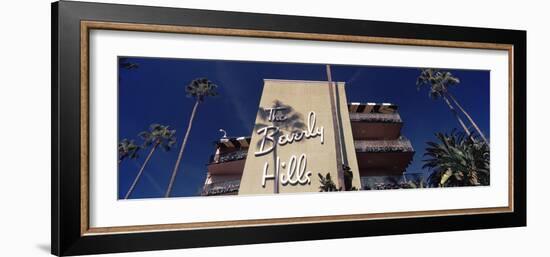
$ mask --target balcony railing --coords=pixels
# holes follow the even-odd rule
[[[377,122],[398,123],[402,122],[400,115],[397,113],[350,113],[350,120],[352,121],[356,121]]]
[[[243,150],[236,151],[228,153],[222,154],[220,155],[218,160],[216,161],[213,154],[210,158],[210,164],[215,164],[222,163],[226,162],[239,160],[246,159],[248,150],[243,149]]]
[[[403,137],[398,138],[400,139],[392,140],[358,140],[354,141],[355,147],[356,152],[413,152],[414,150],[409,140]]]
[[[204,185],[201,195],[206,196],[215,195],[219,195],[231,193],[238,192],[240,185],[240,180],[226,180],[228,181],[218,182],[212,183]]]
[[[429,186],[427,182],[424,174],[420,173],[414,173],[410,174],[406,173],[400,176],[365,176],[361,177],[361,186],[363,190],[379,190],[398,189],[421,188],[425,188]]]

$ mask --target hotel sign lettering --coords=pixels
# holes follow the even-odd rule
[[[261,137],[259,151],[255,152],[255,156],[260,156],[269,153],[274,150],[276,136],[279,136],[276,143],[281,146],[305,139],[315,138],[320,136],[320,143],[324,144],[324,127],[316,128],[316,117],[315,112],[311,111],[308,115],[307,129],[297,132],[293,132],[289,134],[280,134],[281,131],[279,127],[272,125],[264,127],[256,131]],[[278,107],[276,108],[266,108],[264,111],[268,112],[268,122],[281,121],[287,120],[282,111],[287,108]],[[267,141],[271,142],[271,146],[266,148],[265,146]],[[277,116],[271,113],[281,113]]]
[[[349,120],[344,84],[338,84],[338,94],[330,94],[331,90],[326,81],[303,81],[273,80],[265,79],[253,129],[239,188],[239,194],[245,195],[256,194],[315,192],[322,190],[323,182],[318,176],[337,178],[334,182],[338,188],[344,186],[340,181],[339,168],[342,164],[337,155],[343,153],[342,148],[337,145],[337,138],[344,141],[347,152],[348,167],[354,172],[353,185],[360,185],[358,170],[351,131],[351,124],[343,122],[340,127],[346,136],[344,139],[338,137],[335,129],[339,118],[333,115],[335,111],[343,115],[341,120]],[[331,104],[331,97],[338,97],[339,100]]]
[[[258,129],[256,132],[260,137],[259,145],[257,151],[253,154],[257,157],[276,151],[276,146],[283,147],[288,144],[310,139],[319,138],[320,145],[324,143],[324,126],[316,127],[316,114],[312,111],[309,112],[307,120],[307,128],[303,130],[284,134],[278,126],[275,126],[276,122],[284,122],[288,119],[285,114],[286,107],[273,107],[262,110],[267,114],[267,120],[274,124]],[[292,154],[287,162],[281,161],[280,157],[276,156],[275,167],[271,174],[269,168],[269,163],[266,161],[263,166],[262,177],[261,183],[264,188],[267,180],[274,179],[278,179],[282,185],[303,185],[310,184],[312,172],[307,169],[307,156],[304,152],[298,156]]]

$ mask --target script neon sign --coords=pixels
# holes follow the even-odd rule
[[[320,144],[324,144],[324,126],[316,127],[316,113],[312,111],[308,113],[307,128],[301,131],[285,134],[282,133],[279,127],[272,125],[261,128],[256,131],[261,137],[258,151],[255,152],[255,156],[261,156],[272,152],[277,144],[281,146],[308,139],[319,138]],[[269,165],[267,161],[264,164],[261,183],[264,188],[268,179],[279,180],[282,185],[301,185],[310,184],[312,172],[307,169],[307,155],[303,152],[299,157],[292,155],[287,162],[281,162],[279,157],[276,158],[274,171],[270,175],[269,170]],[[273,122],[283,122],[287,119],[282,111],[286,109],[280,106],[275,108],[268,108],[264,110],[268,113],[268,121]],[[268,146],[265,145],[269,142]]]

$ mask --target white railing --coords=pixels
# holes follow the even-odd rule
[[[204,185],[201,195],[217,195],[235,192],[237,192],[240,186],[240,180],[227,180],[229,181],[216,182]]]
[[[409,140],[403,137],[398,138],[400,139],[392,140],[358,140],[354,141],[355,147],[356,152],[410,152],[414,151],[414,150]]]
[[[401,175],[377,176],[363,176],[360,178],[361,184],[363,190],[374,190],[397,189],[420,188],[428,187],[428,183],[426,180],[426,174],[422,173],[405,173]]]
[[[397,113],[387,113],[389,114],[381,113],[349,113],[350,119],[352,121],[360,121],[381,122],[393,122],[397,123],[402,122],[400,115]]]
[[[239,160],[246,159],[248,150],[246,149],[242,150],[240,150],[228,153],[220,154],[218,161],[217,159],[216,161],[213,154],[210,158],[210,164],[222,163],[226,162]]]

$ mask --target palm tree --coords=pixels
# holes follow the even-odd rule
[[[120,142],[118,144],[118,164],[120,164],[124,159],[128,158],[132,159],[136,159],[140,156],[138,156],[138,151],[142,148],[136,144],[135,145],[134,140],[129,140],[125,138]]]
[[[175,130],[170,130],[168,126],[161,125],[157,124],[151,124],[149,131],[144,131],[138,134],[144,141],[143,148],[147,147],[152,146],[150,151],[140,169],[136,177],[130,187],[124,198],[124,199],[128,199],[138,182],[142,175],[144,170],[150,159],[153,154],[159,146],[165,151],[169,151],[173,146],[176,143]]]
[[[468,112],[466,112],[456,99],[451,93],[447,91],[447,94],[449,97],[461,111],[467,118],[474,127],[478,133],[482,138],[485,143],[489,144],[489,142],[488,140],[478,126],[471,117]]]
[[[139,64],[137,63],[133,63],[128,61],[128,58],[120,58],[119,61],[119,67],[122,68],[129,70],[135,69],[139,68]]]
[[[178,157],[175,164],[165,195],[165,197],[169,197],[172,190],[179,167],[183,154],[192,126],[193,122],[197,109],[198,105],[204,101],[206,97],[213,96],[217,96],[218,94],[216,90],[218,86],[206,78],[199,78],[192,81],[185,89],[188,97],[192,97],[195,98],[195,102],[183,141],[179,151]]]
[[[449,186],[464,186],[489,185],[489,172],[490,162],[489,145],[483,142],[475,142],[469,137],[465,137],[463,133],[456,133],[453,131],[450,135],[440,133],[435,134],[439,142],[427,142],[428,146],[424,155],[429,158],[424,160],[423,168],[428,168],[433,171],[427,180],[432,184],[440,187]]]
[[[467,134],[471,137],[471,134],[460,117],[459,116],[454,108],[450,103],[449,99],[451,99],[454,103],[466,117],[476,130],[477,132],[482,138],[485,143],[490,144],[481,130],[469,114],[459,103],[449,90],[449,86],[457,85],[461,82],[458,78],[453,76],[451,72],[428,68],[429,69],[423,69],[420,75],[417,79],[417,86],[418,90],[422,85],[430,85],[430,90],[429,94],[431,98],[436,99],[441,97],[449,107]]]

